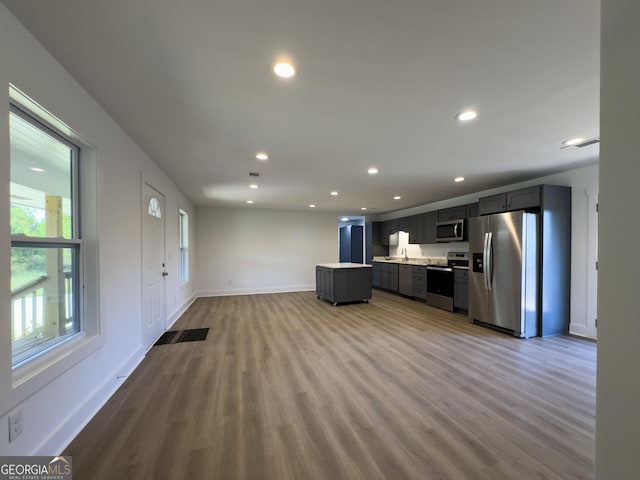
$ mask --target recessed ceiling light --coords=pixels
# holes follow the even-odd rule
[[[246,203],[248,204],[252,204],[255,202],[252,200],[247,200]]]
[[[394,196],[393,199],[396,200],[400,200],[401,198],[401,196]]]
[[[269,157],[267,153],[263,152],[259,152],[256,154],[256,158],[259,160],[264,161],[269,159]]]
[[[316,205],[314,204],[309,204],[309,208],[316,208]]]
[[[276,75],[282,78],[289,78],[293,77],[296,73],[296,69],[292,62],[283,59],[276,61],[273,65],[273,70]]]
[[[372,175],[374,175],[378,173],[379,172],[377,168],[376,167],[372,167],[368,169],[368,173]]]
[[[350,221],[349,220],[349,218],[347,217],[342,217],[340,220],[344,222]]]
[[[361,207],[361,211],[366,211],[367,209],[367,207]]]
[[[37,167],[30,167],[30,171],[31,170],[35,172],[41,173],[45,172],[45,170],[41,168]]]
[[[339,194],[337,191],[333,191],[329,193],[331,194],[329,195],[336,196]]]
[[[466,110],[464,111],[459,113],[456,117],[458,120],[463,121],[469,121],[474,119],[478,117],[478,112],[474,110]]]
[[[576,145],[584,141],[584,138],[580,137],[576,137],[576,138],[569,139],[563,142],[562,141],[563,145],[570,146]]]
[[[454,182],[462,182],[466,179],[462,176],[459,176],[454,179]]]
[[[250,183],[249,188],[253,189],[257,189],[260,187],[256,184],[251,184]]]

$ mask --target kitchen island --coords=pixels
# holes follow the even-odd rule
[[[327,300],[335,306],[342,303],[361,301],[367,302],[371,298],[372,276],[372,265],[354,263],[329,263],[316,265],[316,290],[317,298]]]

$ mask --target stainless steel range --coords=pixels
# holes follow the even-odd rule
[[[427,286],[426,303],[432,306],[451,311],[454,309],[454,267],[468,267],[468,252],[449,252],[447,255],[447,265],[427,265]]]

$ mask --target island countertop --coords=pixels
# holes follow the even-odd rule
[[[370,268],[373,266],[369,264],[352,263],[348,262],[344,262],[340,263],[334,263],[318,264],[317,266],[326,268],[337,269],[361,268]]]

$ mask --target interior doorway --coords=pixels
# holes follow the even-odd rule
[[[365,218],[362,216],[341,216],[339,219],[339,227],[338,231],[339,237],[339,261],[350,263],[368,263],[364,261],[366,256],[365,249]]]

